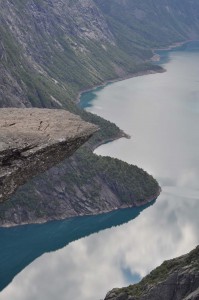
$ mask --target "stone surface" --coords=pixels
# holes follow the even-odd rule
[[[65,158],[73,154],[73,152],[89,139],[92,134],[97,131],[97,127],[81,120],[81,118],[63,110],[38,109],[34,108],[26,109],[6,108],[0,110],[0,202],[2,202],[15,192],[15,190],[33,176],[50,168],[60,162]]]
[[[166,261],[159,267],[153,271],[147,276],[138,284],[132,285],[126,288],[118,289],[114,289],[107,294],[105,300],[199,300],[199,246],[188,254],[172,260]]]

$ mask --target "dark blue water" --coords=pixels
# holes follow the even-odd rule
[[[16,274],[17,274],[38,257],[45,253],[57,250],[64,247],[71,242],[113,226],[118,226],[135,218],[146,208],[155,203],[153,201],[151,204],[138,208],[117,210],[110,213],[93,216],[88,216],[72,218],[66,220],[50,222],[45,224],[31,225],[22,226],[10,228],[0,228],[0,290],[6,287],[11,281]],[[127,277],[129,276],[127,271],[125,271]]]

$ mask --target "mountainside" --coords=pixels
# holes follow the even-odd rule
[[[151,200],[159,194],[160,189],[157,182],[142,170],[113,159],[98,157],[92,153],[91,149],[102,143],[125,135],[117,126],[96,116],[82,110],[76,106],[78,93],[82,90],[101,84],[106,81],[129,76],[137,72],[162,72],[161,67],[152,64],[150,60],[153,55],[153,48],[163,47],[178,42],[198,38],[199,32],[199,5],[197,0],[141,0],[74,0],[0,0],[0,107],[36,107],[61,108],[80,115],[83,119],[99,126],[101,130],[92,138],[89,144],[62,165],[50,171],[21,188],[18,194],[9,202],[1,206],[0,216],[1,224],[27,222],[35,222],[39,218],[47,220],[66,216],[66,208],[73,215],[84,213],[95,213],[129,205],[139,205]],[[101,170],[103,165],[106,172]]]
[[[116,77],[117,61],[119,58],[125,66],[132,65],[129,57],[117,48],[114,38],[108,27],[106,20],[100,10],[92,0],[77,1],[61,0],[52,1],[48,0],[40,1],[29,0],[25,1],[13,1],[8,0],[0,2],[0,26],[1,44],[0,48],[1,64],[1,85],[5,88],[1,91],[0,106],[20,106],[63,107],[71,109],[71,100],[75,100],[77,94],[80,89],[84,89],[103,82],[104,80]]]
[[[130,54],[132,53],[132,49],[138,46],[151,49],[151,47],[160,47],[178,41],[186,39],[198,39],[198,32],[199,26],[198,22],[199,18],[199,4],[197,0],[142,0],[143,1],[135,0],[113,0],[109,1],[103,0],[95,0],[95,1],[106,17],[111,31],[116,38],[117,42],[122,46],[122,49]]]
[[[138,284],[132,285],[126,288],[119,289],[115,289],[108,293],[105,300],[168,300],[199,300],[199,246],[188,254],[172,260],[166,261],[159,267],[153,271],[147,276]]]
[[[0,58],[1,88],[0,106],[21,106],[64,107],[72,109],[71,105],[80,90],[88,88],[101,83],[108,79],[111,79],[151,67],[146,62],[152,55],[151,48],[164,46],[179,41],[198,38],[199,5],[197,0],[178,0],[174,1],[168,0],[145,0],[141,1],[133,0],[120,1],[116,0],[107,1],[103,0],[79,0],[75,1],[67,0],[24,0],[0,0]]]
[[[108,157],[99,157],[83,150],[80,150],[70,159],[63,164],[56,167],[44,174],[38,177],[19,189],[17,193],[8,201],[1,204],[0,217],[0,225],[16,225],[24,223],[34,223],[66,218],[81,215],[88,215],[99,214],[105,212],[109,212],[118,208],[135,207],[141,206],[153,201],[159,196],[160,192],[159,186],[152,176],[137,167],[129,165],[118,160],[113,160]]]

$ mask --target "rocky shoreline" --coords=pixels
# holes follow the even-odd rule
[[[39,224],[43,224],[54,221],[60,221],[76,217],[91,216],[101,215],[106,214],[111,212],[129,208],[132,208],[141,207],[154,202],[160,196],[161,192],[161,188],[160,187],[156,194],[146,199],[144,199],[140,202],[134,203],[132,205],[130,204],[124,204],[119,206],[111,207],[111,209],[103,209],[99,211],[94,211],[91,213],[82,213],[70,215],[68,215],[68,212],[67,212],[61,216],[62,217],[51,219],[53,218],[48,219],[46,218],[36,219],[34,223],[34,221],[28,222],[20,222],[20,224],[12,223],[11,222],[9,223],[7,222],[6,224],[0,225],[1,228],[9,228],[19,226],[28,225]]]
[[[80,101],[82,94],[89,92],[95,91],[97,88],[101,88],[107,86],[105,85],[109,84],[122,81],[128,79],[130,79],[136,77],[148,75],[152,74],[163,73],[167,71],[164,68],[160,67],[159,70],[157,70],[149,69],[144,71],[140,71],[123,76],[117,78],[104,81],[102,84],[96,85],[92,87],[86,89],[80,90],[77,97],[75,102],[78,104],[80,103]],[[153,61],[153,55],[152,58],[151,57],[150,61]]]

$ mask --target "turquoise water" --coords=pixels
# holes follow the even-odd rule
[[[153,202],[140,208],[116,210],[110,213],[102,214],[103,215],[76,217],[60,221],[56,221],[43,224],[22,226],[10,228],[0,228],[0,290],[3,290],[10,282],[14,277],[17,274],[38,257],[47,252],[55,251],[64,247],[70,243],[81,238],[113,226],[118,226],[135,218],[146,208],[154,204]]]
[[[158,179],[162,187],[162,193],[156,202],[141,213],[130,210],[116,212],[102,216],[80,218],[59,222],[54,222],[43,225],[25,226],[17,228],[0,230],[0,251],[2,255],[0,262],[1,288],[9,283],[18,272],[23,269],[3,291],[0,295],[0,299],[5,300],[41,300],[64,300],[68,299],[79,300],[103,299],[107,291],[114,287],[120,287],[137,281],[166,259],[172,258],[187,252],[199,243],[199,188],[198,184],[199,168],[199,43],[192,43],[172,51],[161,52],[162,58],[160,62],[167,72],[160,74],[148,75],[117,82],[83,95],[81,105],[88,110],[114,122],[131,136],[130,140],[122,139],[99,147],[96,152],[102,155],[108,155],[119,158],[142,167]]]

